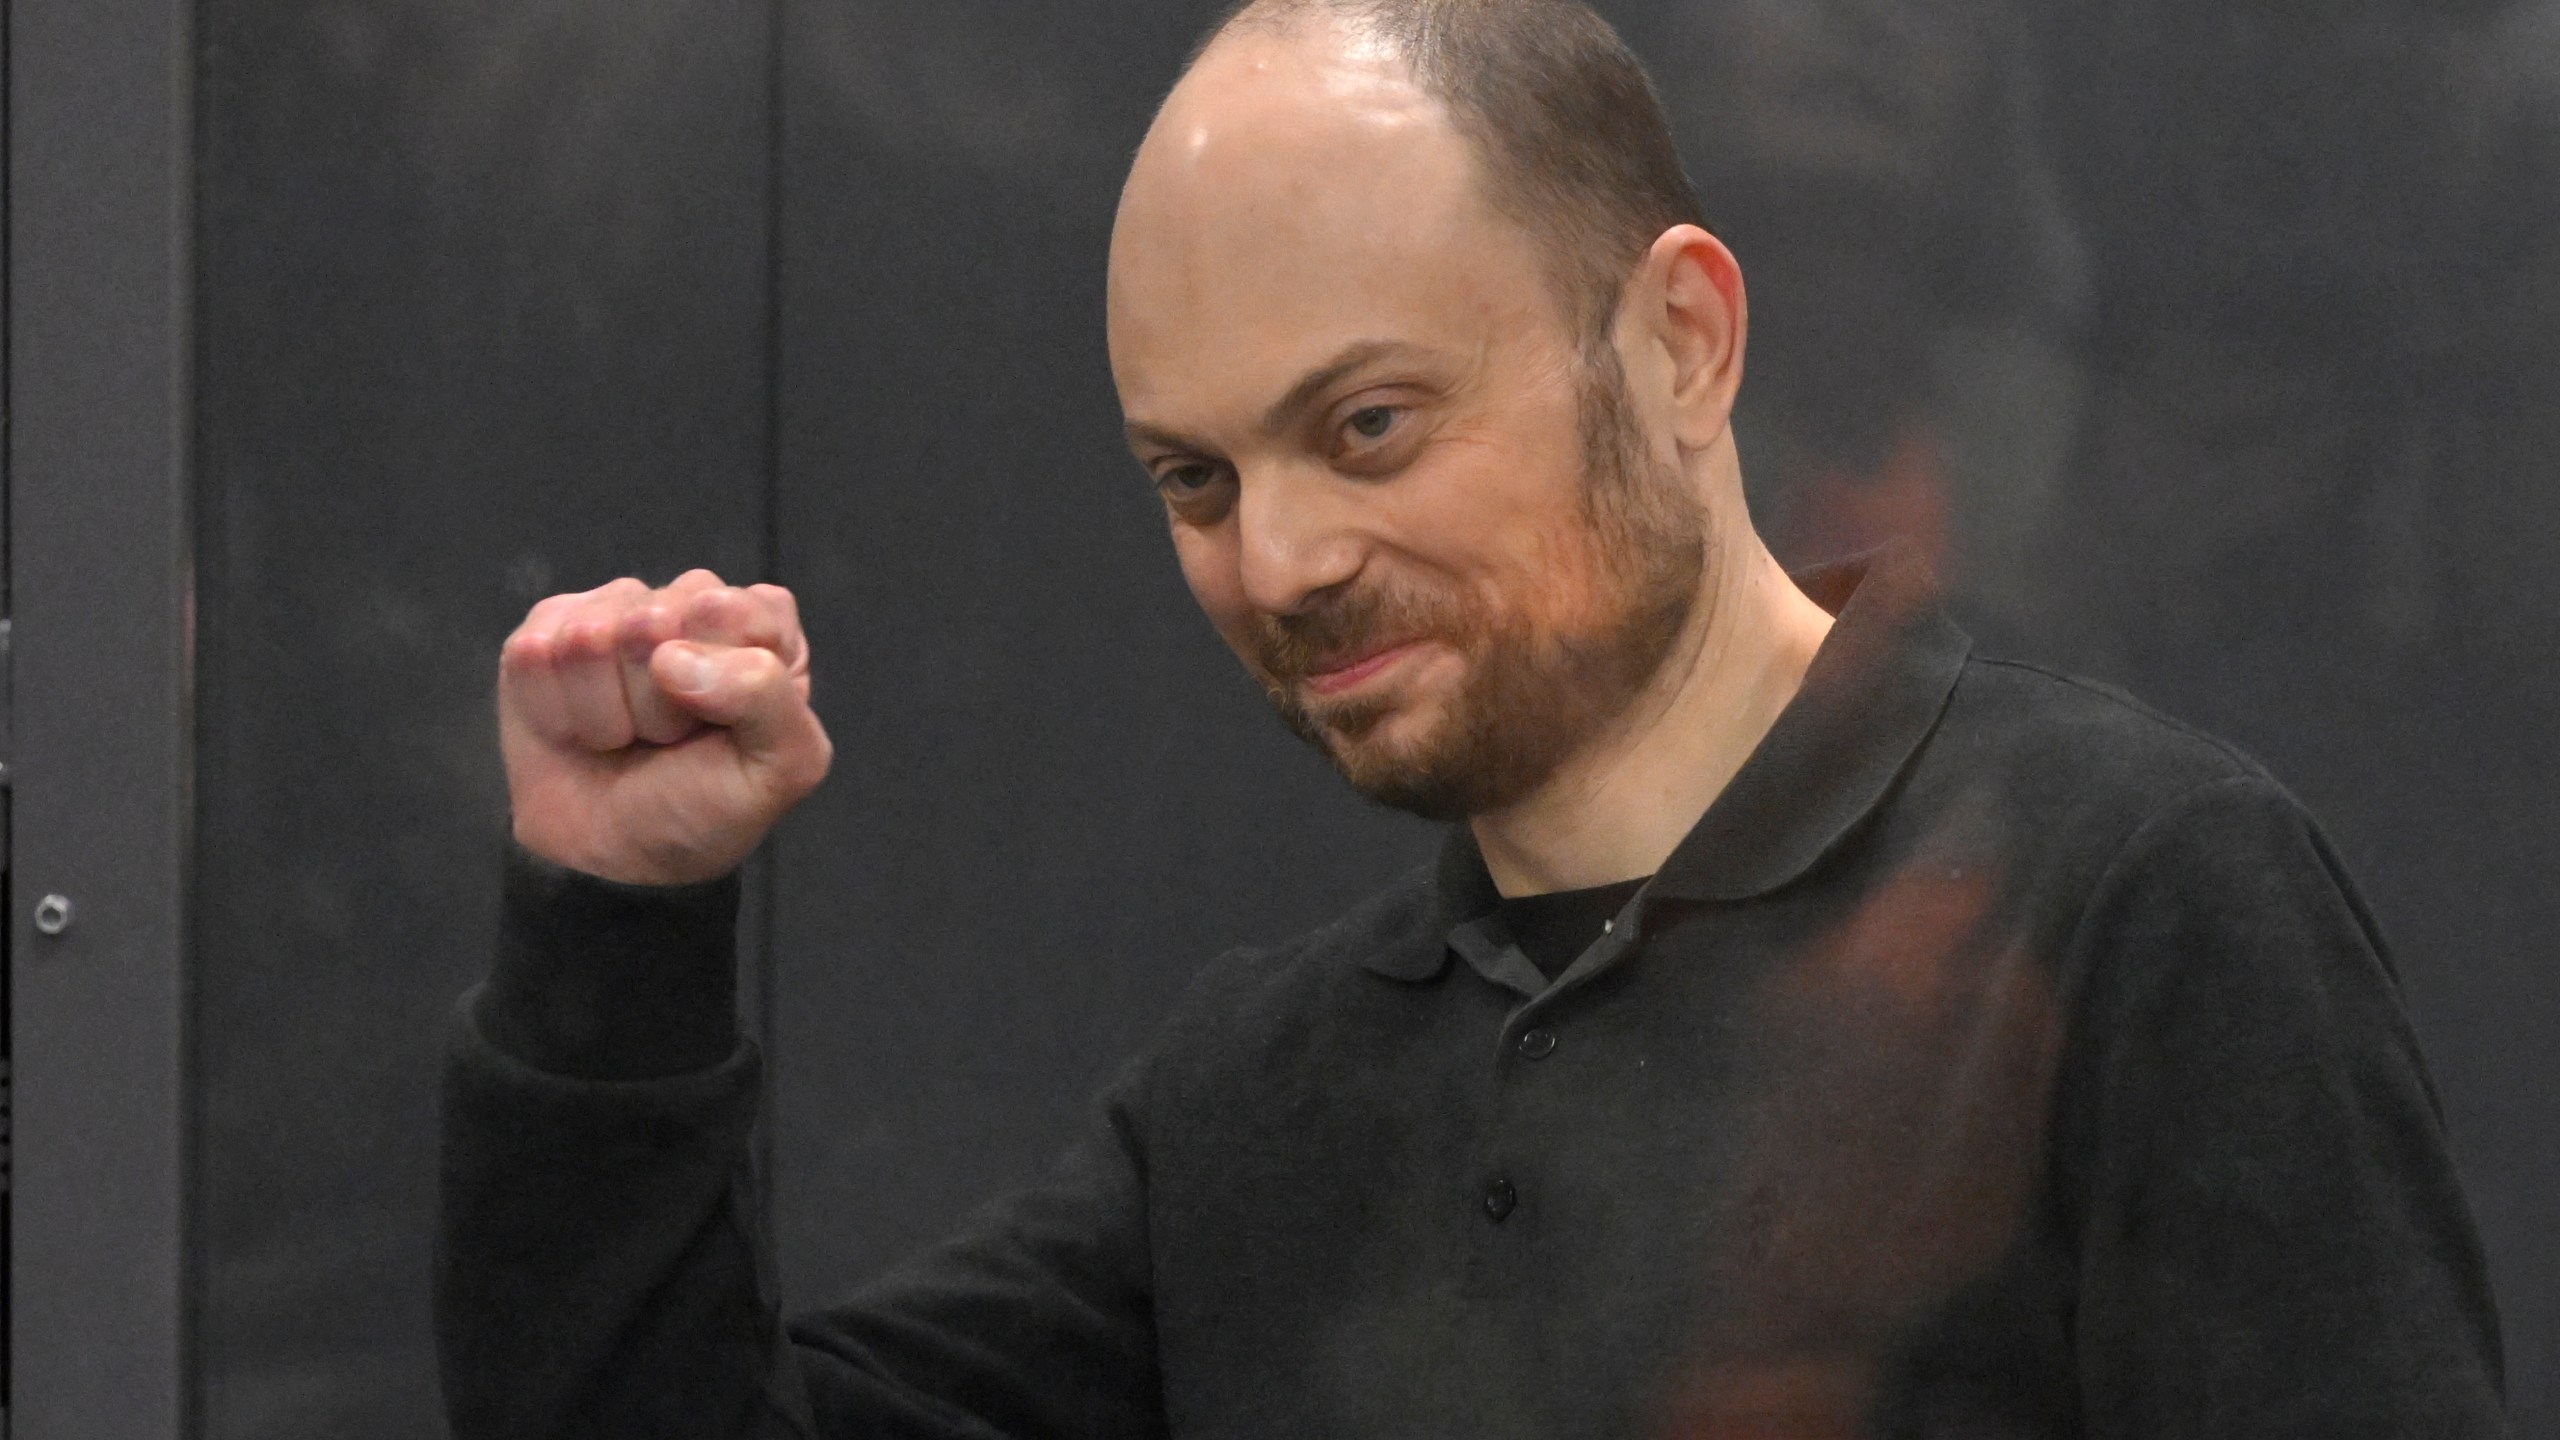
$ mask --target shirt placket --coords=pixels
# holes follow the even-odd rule
[[[1526,1271],[1522,1261],[1541,1238],[1541,1189],[1551,1170],[1554,1136],[1539,1134],[1520,1118],[1521,1100],[1536,1086],[1566,1083],[1571,1070],[1572,994],[1627,959],[1640,941],[1641,894],[1630,901],[1581,954],[1550,984],[1521,951],[1497,917],[1485,917],[1458,928],[1450,945],[1481,977],[1522,997],[1522,1003],[1510,1009],[1495,1040],[1490,1102],[1468,1161],[1472,1198],[1464,1289],[1471,1296],[1511,1294]]]

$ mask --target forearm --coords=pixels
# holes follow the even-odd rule
[[[780,1339],[774,1299],[762,1278],[747,1157],[759,1065],[749,1049],[704,1072],[654,1081],[588,1081],[541,1073],[494,1048],[467,1013],[459,1021],[447,1074],[436,1312],[448,1410],[457,1440],[518,1440],[586,1435],[740,1437],[796,1433],[781,1417],[799,1405],[797,1371]]]
[[[780,1414],[801,1404],[759,1254],[748,1143],[757,1101],[758,1060],[733,1023],[735,883],[657,891],[598,883],[518,855],[511,856],[498,960],[491,982],[467,998],[452,1035],[445,1090],[437,1315],[448,1403],[456,1434],[466,1440],[587,1434],[737,1436],[782,1433]]]
[[[1000,1433],[1130,1437],[1160,1433],[1137,1101],[1143,1067],[1125,1074],[1045,1182],[983,1212],[958,1240],[910,1264],[849,1306],[805,1318],[795,1345],[783,1332],[758,1223],[749,1141],[758,1102],[759,1059],[733,1023],[734,884],[655,890],[594,881],[514,855],[496,971],[456,1017],[444,1095],[442,1201],[436,1308],[448,1410],[456,1440],[551,1440],[555,1437],[911,1436],[977,1440]]]

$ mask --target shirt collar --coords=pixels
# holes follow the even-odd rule
[[[1970,651],[1970,640],[1942,611],[1928,567],[1908,545],[1897,546],[1793,575],[1798,586],[1837,618],[1795,696],[1740,770],[1666,861],[1646,894],[1647,900],[1735,901],[1767,893],[1803,875],[1873,811],[1940,718]],[[1467,824],[1451,825],[1441,848],[1436,875],[1438,927],[1420,943],[1383,950],[1364,962],[1377,973],[1405,980],[1427,980],[1447,962],[1447,933],[1492,911],[1500,899]]]

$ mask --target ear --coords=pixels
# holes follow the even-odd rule
[[[1742,377],[1747,325],[1747,298],[1739,265],[1726,247],[1705,229],[1685,224],[1668,229],[1652,245],[1629,285],[1627,296],[1634,313],[1624,317],[1641,327],[1637,338],[1655,348],[1667,367],[1668,398],[1678,441],[1685,450],[1706,450],[1725,436]]]

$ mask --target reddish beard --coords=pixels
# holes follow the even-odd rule
[[[1573,632],[1547,630],[1519,604],[1484,604],[1458,592],[1390,582],[1332,595],[1295,614],[1256,617],[1252,657],[1283,723],[1329,758],[1355,789],[1379,804],[1447,821],[1506,808],[1543,785],[1569,757],[1630,708],[1659,671],[1695,607],[1708,548],[1705,519],[1679,477],[1653,462],[1632,419],[1615,353],[1604,345],[1586,363],[1581,422],[1585,475],[1580,519],[1587,581],[1598,589],[1595,621]],[[1437,724],[1413,742],[1392,746],[1375,733],[1397,707],[1382,697],[1325,700],[1306,689],[1309,676],[1415,640],[1445,644],[1465,660],[1465,677]]]

